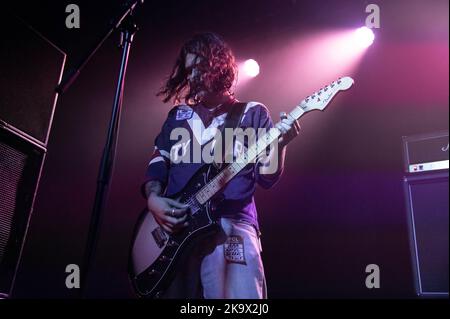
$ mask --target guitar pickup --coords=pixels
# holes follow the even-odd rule
[[[161,227],[157,227],[152,231],[152,235],[155,241],[159,248],[163,247],[168,239],[168,236]]]

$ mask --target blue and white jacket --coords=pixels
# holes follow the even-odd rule
[[[196,145],[201,148],[210,143],[216,134],[216,130],[220,130],[224,123],[228,110],[225,108],[212,112],[203,106],[199,104],[194,106],[182,105],[177,105],[170,110],[159,134],[154,141],[155,146],[145,176],[144,184],[151,180],[157,180],[166,186],[166,196],[173,195],[181,190],[200,167],[205,164],[201,157],[193,158]],[[251,223],[259,230],[256,208],[253,195],[257,184],[267,189],[277,182],[281,175],[267,177],[259,173],[259,163],[249,164],[224,187],[222,195],[224,199],[216,209],[215,215],[234,219]],[[250,127],[256,130],[263,128],[268,130],[274,126],[268,110],[263,104],[257,102],[247,102],[239,127],[245,130]],[[188,138],[175,135],[171,140],[170,135],[177,128],[185,128],[189,134]],[[248,147],[246,139],[243,146],[234,145],[234,153]],[[190,159],[188,163],[179,160],[183,156]]]

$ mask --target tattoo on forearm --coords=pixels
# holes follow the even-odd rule
[[[151,195],[149,194],[155,193],[156,195],[160,195],[162,191],[162,185],[160,181],[155,180],[153,181],[149,181],[145,186],[145,193],[147,198]]]

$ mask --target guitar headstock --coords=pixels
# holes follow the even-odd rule
[[[323,111],[332,99],[339,91],[343,91],[349,89],[353,85],[354,81],[351,77],[342,77],[319,90],[315,92],[311,95],[305,98],[298,106],[305,112],[315,110],[319,110]]]

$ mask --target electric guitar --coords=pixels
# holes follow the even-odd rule
[[[141,297],[159,298],[168,286],[175,275],[178,267],[182,265],[184,258],[190,253],[190,248],[195,245],[197,239],[205,237],[215,233],[219,228],[218,221],[214,218],[211,205],[213,199],[235,175],[239,173],[248,163],[254,163],[256,158],[274,141],[280,137],[281,132],[275,127],[258,138],[257,142],[249,146],[247,151],[237,158],[235,162],[229,164],[219,171],[214,165],[205,165],[197,171],[184,188],[172,198],[189,205],[189,225],[178,232],[170,234],[163,230],[153,217],[152,213],[146,210],[142,213],[136,225],[131,250],[129,264],[129,275],[136,293]],[[302,100],[290,113],[293,118],[298,119],[306,113],[315,110],[323,111],[337,93],[350,88],[353,84],[353,79],[349,77],[344,77],[337,80]]]

